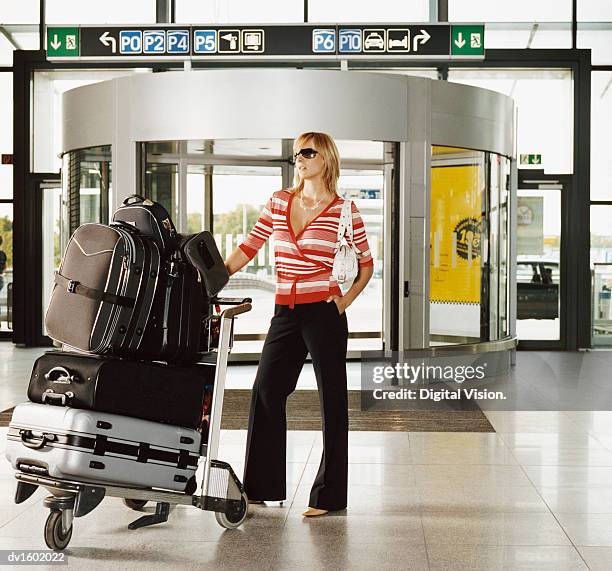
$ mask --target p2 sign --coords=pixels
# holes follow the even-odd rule
[[[335,29],[313,29],[312,44],[312,49],[314,53],[335,53],[336,49],[336,36]]]
[[[148,54],[165,53],[165,30],[149,30],[143,32],[143,53]]]

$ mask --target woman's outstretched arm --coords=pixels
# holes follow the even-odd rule
[[[230,276],[237,272],[245,266],[250,260],[250,259],[243,251],[240,247],[236,247],[230,255],[225,261],[225,265],[227,269]]]

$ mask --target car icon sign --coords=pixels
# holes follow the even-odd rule
[[[369,35],[366,39],[364,43],[364,48],[367,49],[377,48],[380,49],[384,49],[384,41],[382,37],[379,33],[375,32]]]

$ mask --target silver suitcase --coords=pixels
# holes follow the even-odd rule
[[[134,486],[145,488],[158,488],[177,491],[190,491],[198,464],[201,436],[198,431],[128,417],[85,410],[30,403],[22,403],[15,408],[9,428],[5,455],[14,468],[22,472],[49,476],[60,479]]]

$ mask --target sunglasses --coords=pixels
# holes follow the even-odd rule
[[[319,152],[311,148],[305,148],[293,154],[293,157],[294,161],[296,160],[299,155],[307,159],[313,159],[318,153]]]

